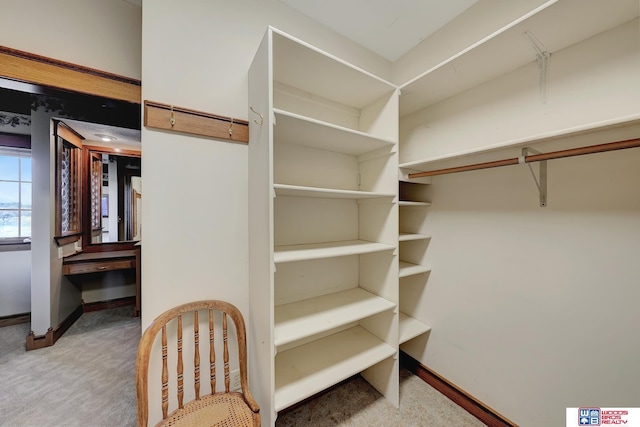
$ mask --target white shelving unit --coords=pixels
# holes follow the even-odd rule
[[[273,28],[269,28],[256,54],[249,72],[250,137],[249,148],[250,294],[250,322],[248,326],[253,361],[250,370],[252,388],[259,402],[264,423],[273,426],[278,412],[359,372],[397,407],[399,398],[398,352],[398,217],[397,188],[398,92],[395,86],[367,72]]]
[[[395,356],[397,352],[396,347],[382,341],[360,326],[356,326],[346,330],[312,342],[304,346],[297,347],[279,354],[276,360],[276,381],[275,410],[279,411],[286,408],[384,360]]]
[[[404,345],[417,337],[424,336],[432,329],[426,323],[424,313],[414,303],[422,297],[431,268],[426,262],[426,251],[431,238],[426,229],[426,218],[430,204],[426,191],[428,187],[424,184],[407,182],[401,178],[399,182],[399,204],[400,208],[399,223],[399,249],[400,254],[399,269],[400,287],[399,340],[402,350],[415,357],[415,353],[421,352],[420,347],[424,347],[425,342],[414,342]]]
[[[363,191],[356,191],[333,189],[298,186],[282,184],[274,184],[276,196],[310,197],[325,198],[334,198],[355,199],[353,200],[361,199],[387,197],[393,198],[396,195],[387,193],[379,193]]]
[[[301,244],[276,246],[274,252],[274,263],[280,263],[338,257],[352,255],[359,255],[369,253],[394,250],[395,246],[381,243],[358,240],[353,240],[349,241],[343,241],[312,244]]]
[[[399,341],[400,344],[403,344],[407,342],[412,339],[427,333],[431,330],[431,327],[423,323],[404,313],[400,312],[399,317],[400,330]]]
[[[274,342],[277,347],[342,326],[385,311],[395,309],[395,304],[361,288],[355,288],[343,291],[278,306],[275,310],[275,319]]]
[[[398,206],[409,207],[427,207],[431,205],[431,203],[429,202],[409,201],[400,201]]]
[[[430,236],[424,234],[400,232],[399,235],[399,240],[400,242],[404,241],[419,240],[425,240],[430,239]]]
[[[400,278],[414,275],[419,274],[427,273],[431,271],[430,267],[424,265],[416,264],[404,261],[400,261],[399,266],[399,276]]]

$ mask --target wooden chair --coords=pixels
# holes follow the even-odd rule
[[[143,334],[138,347],[136,371],[138,414],[138,423],[140,427],[146,427],[148,420],[148,375],[149,361],[153,344],[161,330],[162,360],[162,387],[161,391],[163,419],[157,426],[260,426],[259,407],[249,391],[247,377],[246,331],[243,316],[235,306],[223,301],[208,300],[184,304],[173,308],[158,316]],[[183,332],[182,317],[189,314],[193,316],[194,362],[194,383],[195,399],[184,405],[183,370],[183,347],[182,336]],[[198,310],[208,310],[209,377],[211,394],[200,396],[200,350]],[[231,318],[235,326],[237,335],[241,388],[241,392],[230,392],[229,358],[227,330],[227,315]],[[172,328],[176,323],[177,385],[177,408],[169,414],[169,380],[167,335],[167,327]],[[216,356],[214,348],[214,311],[222,312],[223,355],[224,369],[224,392],[216,392]]]

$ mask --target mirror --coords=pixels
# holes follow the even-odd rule
[[[141,217],[142,184],[141,179],[141,159],[139,155],[125,154],[110,152],[103,148],[99,149],[91,148],[88,153],[91,162],[90,171],[89,196],[91,201],[89,214],[90,218],[91,239],[90,244],[136,241],[140,241],[142,228]]]
[[[142,228],[141,215],[142,194],[141,171],[141,147],[139,130],[121,128],[105,125],[66,119],[63,122],[83,137],[82,146],[83,150],[82,171],[83,180],[82,199],[83,246],[140,241]]]

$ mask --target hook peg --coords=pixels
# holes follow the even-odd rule
[[[258,112],[251,106],[250,105],[250,110],[254,113],[259,116],[260,120],[261,121],[255,120],[254,121],[255,123],[259,125],[262,125],[264,120],[263,117],[263,115]]]

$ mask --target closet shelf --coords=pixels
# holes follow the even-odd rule
[[[443,61],[401,86],[400,109],[401,117],[405,116],[512,71],[536,60],[534,50],[523,32],[528,31],[541,41],[551,54],[595,35],[624,23],[638,15],[637,0],[626,0],[612,8],[609,3],[598,0],[551,0]]]
[[[404,313],[400,311],[399,316],[399,344],[402,344],[418,336],[430,331],[431,327]]]
[[[423,240],[427,240],[431,238],[430,236],[421,234],[400,232],[399,235],[399,242],[406,241]]]
[[[443,165],[446,167],[461,166],[462,160],[468,157],[481,155],[502,150],[528,146],[553,140],[563,138],[568,138],[589,133],[594,134],[612,129],[633,126],[640,124],[640,114],[631,115],[602,121],[589,123],[585,125],[576,126],[555,131],[538,134],[496,143],[490,146],[453,153],[449,155],[425,158],[415,160],[401,164],[400,168],[411,169],[412,172],[428,171],[436,169]],[[424,178],[419,178],[414,181],[418,182]],[[413,182],[413,178],[407,181]]]
[[[280,31],[276,28],[270,27],[273,37],[273,76],[274,80],[299,89],[318,88],[317,92],[324,97],[345,105],[361,109],[372,104],[381,97],[396,90],[394,85],[374,75],[339,58],[325,52],[305,42]]]
[[[399,277],[401,278],[415,275],[429,272],[431,271],[431,267],[411,263],[404,261],[399,261]]]
[[[275,411],[279,411],[319,392],[332,385],[380,362],[396,354],[396,349],[380,340],[360,326],[356,326],[347,330],[277,354],[275,364]]]
[[[394,250],[395,246],[381,243],[359,240],[344,241],[312,244],[290,245],[276,246],[274,249],[274,263],[280,263],[309,260],[361,254]]]
[[[408,201],[399,201],[399,206],[402,207],[426,207],[431,206],[431,202]]]
[[[274,343],[276,347],[348,324],[385,311],[395,308],[396,304],[360,288],[348,290],[278,306],[275,309]]]
[[[345,154],[358,155],[385,147],[390,147],[394,145],[394,141],[377,137],[363,132],[325,122],[291,112],[274,108],[275,119],[274,138],[277,144],[296,144]]]
[[[362,191],[352,190],[333,189],[327,188],[301,186],[285,184],[274,184],[274,188],[276,196],[306,197],[317,198],[355,199],[384,198],[394,197],[395,195],[391,193],[382,193]]]

